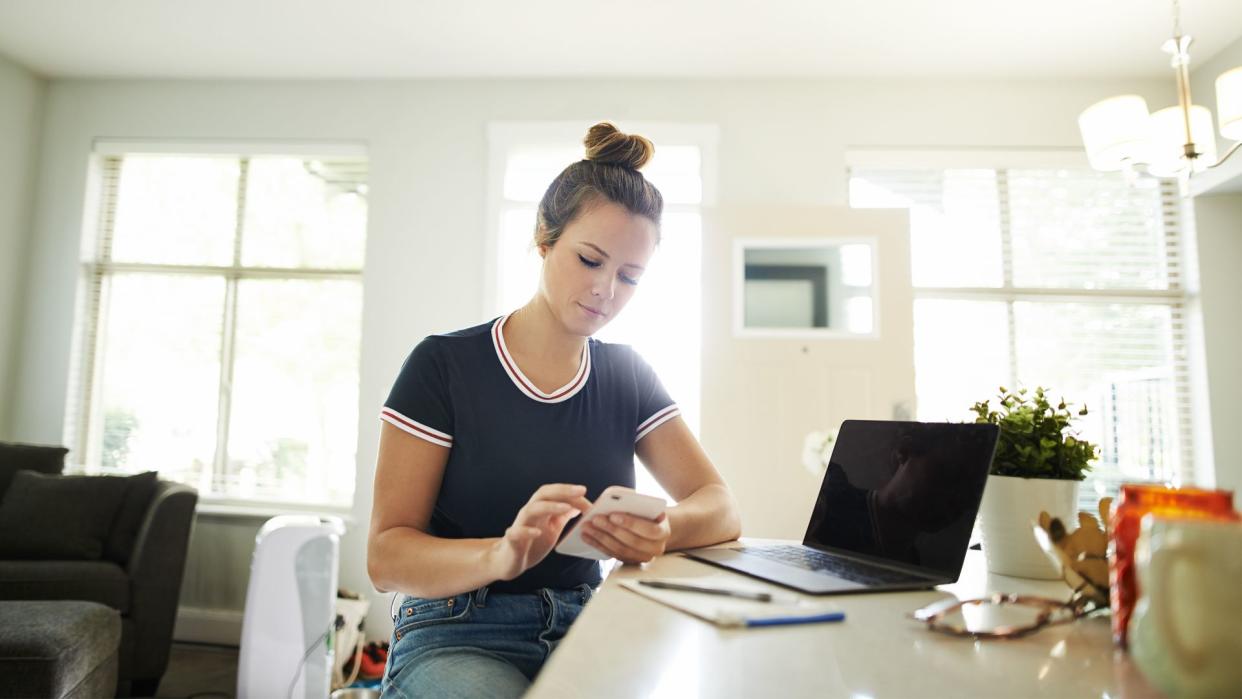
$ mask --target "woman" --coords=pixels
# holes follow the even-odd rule
[[[585,540],[624,563],[643,563],[669,550],[707,545],[736,538],[741,530],[735,501],[649,366],[628,347],[590,339],[628,303],[658,242],[662,196],[638,171],[654,152],[650,141],[601,122],[588,130],[586,159],[568,166],[551,184],[539,205],[535,242],[543,263],[539,290],[527,305],[490,323],[422,340],[405,362],[384,408],[368,552],[368,573],[377,590],[402,592],[384,682],[384,696],[517,696],[523,693],[600,582],[599,563],[551,552],[563,531],[609,485],[633,486],[635,453],[677,503],[655,521],[620,515],[583,523]]]

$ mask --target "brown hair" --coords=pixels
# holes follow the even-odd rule
[[[638,171],[651,159],[655,146],[643,136],[623,134],[610,122],[601,122],[592,126],[583,140],[587,150],[585,159],[569,165],[550,184],[539,204],[534,242],[536,246],[554,246],[568,224],[592,205],[603,200],[623,206],[632,214],[646,217],[656,224],[658,237],[663,204],[662,194]]]

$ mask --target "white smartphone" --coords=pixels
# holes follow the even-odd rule
[[[665,511],[666,503],[661,498],[640,494],[629,488],[622,486],[610,486],[596,499],[591,508],[576,521],[573,527],[555,548],[556,552],[566,555],[598,560],[606,560],[612,557],[588,544],[581,538],[580,524],[596,516],[619,512],[647,519],[655,519]]]

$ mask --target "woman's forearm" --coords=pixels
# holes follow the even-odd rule
[[[387,592],[394,591],[425,598],[438,598],[451,596],[479,588],[496,581],[499,577],[494,574],[493,556],[498,539],[449,539],[437,537],[410,527],[393,527],[370,537],[368,548],[368,572],[371,580],[377,589]]]
[[[740,517],[737,504],[730,491],[724,485],[713,483],[701,488],[668,510],[670,534],[665,550],[677,550],[711,545],[738,538],[741,534]]]
[[[382,592],[394,591],[425,598],[441,598],[480,588],[499,580],[495,556],[499,538],[469,539],[447,539],[434,536],[411,527],[393,527],[370,537],[368,548],[368,572],[373,585]],[[675,550],[705,546],[735,539],[740,536],[740,519],[736,502],[726,486],[709,483],[668,510],[670,534],[665,550]]]

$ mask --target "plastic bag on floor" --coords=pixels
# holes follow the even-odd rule
[[[334,690],[348,686],[357,678],[361,656],[366,643],[364,630],[365,620],[370,604],[369,600],[361,598],[357,593],[342,589],[337,592],[336,611],[333,668],[331,687]]]

